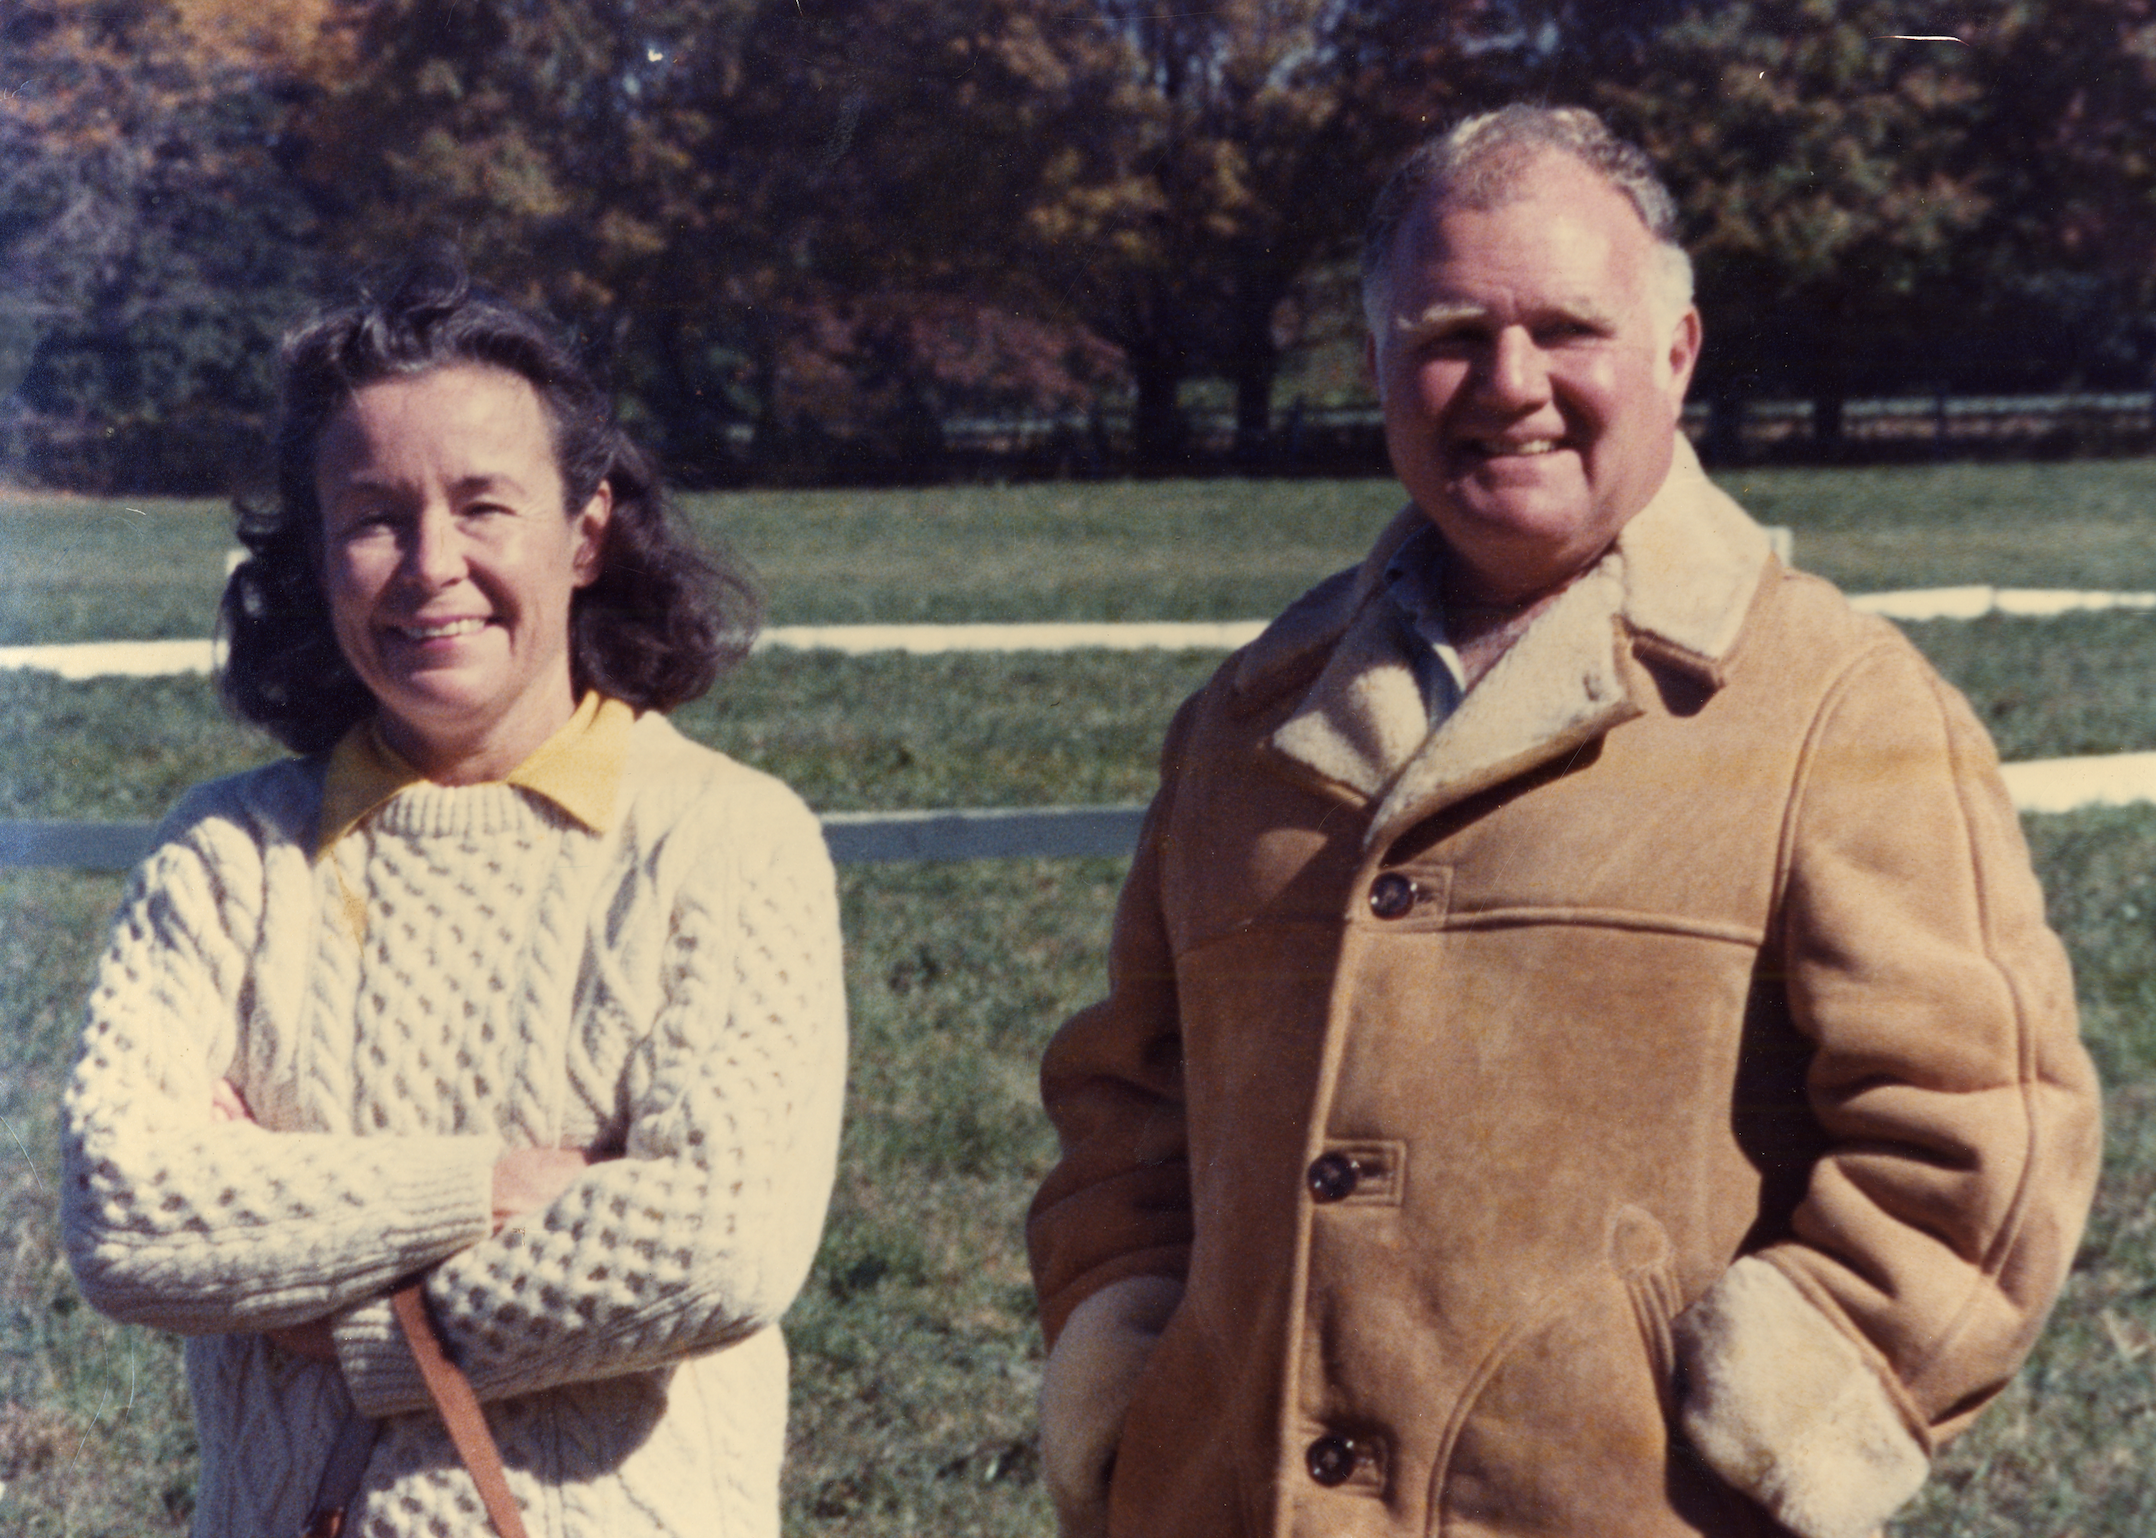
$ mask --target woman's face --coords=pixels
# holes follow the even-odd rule
[[[362,386],[325,429],[316,454],[316,486],[323,519],[323,575],[335,633],[344,654],[379,705],[382,730],[390,746],[429,777],[446,784],[502,778],[575,711],[567,630],[572,594],[595,577],[612,495],[605,486],[583,507],[569,514],[545,408],[532,386],[517,374],[489,366],[460,364]]]

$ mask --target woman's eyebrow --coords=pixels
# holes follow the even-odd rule
[[[450,483],[449,491],[459,499],[496,493],[521,494],[525,489],[524,484],[513,476],[497,472],[478,472],[459,478]]]

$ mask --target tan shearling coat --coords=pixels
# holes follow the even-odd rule
[[[1052,1352],[1042,1397],[1044,1459],[1068,1538],[1665,1537],[1691,1533],[1864,1538],[1921,1484],[1934,1448],[2001,1388],[2023,1359],[2070,1262],[2098,1166],[2097,1085],[2076,1034],[2072,986],[1985,732],[1898,632],[1773,558],[1763,533],[1680,452],[1669,481],[1603,560],[1549,608],[1441,727],[1431,733],[1381,573],[1420,515],[1403,513],[1365,563],[1308,593],[1181,710],[1115,927],[1109,998],[1068,1022],[1047,1052],[1042,1084],[1064,1153],[1033,1205],[1028,1236]]]

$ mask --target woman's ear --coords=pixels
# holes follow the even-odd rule
[[[610,482],[602,482],[583,508],[574,518],[576,547],[572,557],[572,570],[576,586],[583,587],[595,581],[601,570],[607,528],[610,521],[613,502]]]

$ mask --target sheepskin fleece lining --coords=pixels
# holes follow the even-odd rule
[[[1061,1538],[1104,1538],[1108,1527],[1108,1474],[1139,1379],[1161,1332],[1183,1296],[1183,1283],[1160,1276],[1138,1276],[1116,1282],[1089,1297],[1072,1312],[1046,1365],[1039,1398],[1040,1440],[1043,1470],[1056,1510]]]
[[[1609,552],[1550,606],[1435,731],[1430,730],[1398,617],[1382,595],[1383,566],[1423,521],[1412,506],[1393,522],[1352,580],[1325,583],[1289,611],[1247,653],[1237,671],[1238,688],[1253,689],[1318,646],[1333,646],[1325,666],[1296,709],[1272,736],[1272,749],[1341,788],[1381,804],[1368,830],[1372,846],[1394,835],[1403,821],[1592,739],[1641,710],[1631,699],[1620,657],[1632,637],[1650,641],[1659,656],[1691,665],[1712,686],[1738,638],[1771,553],[1767,537],[1737,505],[1711,484],[1681,438],[1669,475],[1653,500],[1624,527]]]
[[[1921,1487],[1929,1468],[1929,1456],[1865,1355],[1770,1262],[1745,1256],[1676,1321],[1675,1336],[1687,1388],[1681,1416],[1684,1433],[1711,1468],[1802,1538],[1867,1538]]]
[[[1457,711],[1432,733],[1394,779],[1368,829],[1366,848],[1384,843],[1419,809],[1442,797],[1449,800],[1507,778],[1547,753],[1549,744],[1577,745],[1640,712],[1631,700],[1618,664],[1615,620],[1624,600],[1623,556],[1614,551],[1560,596],[1466,695]]]

